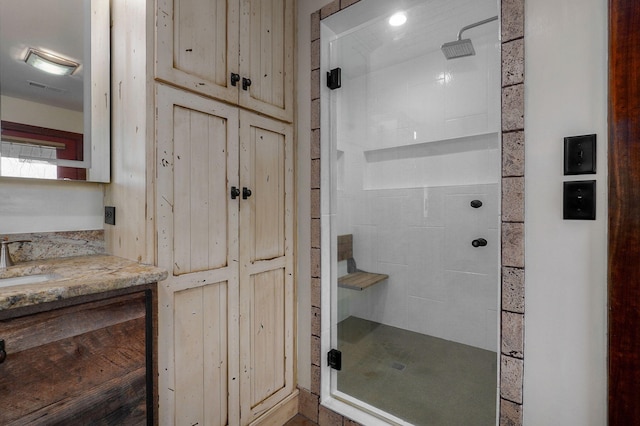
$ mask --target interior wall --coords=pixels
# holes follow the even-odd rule
[[[525,2],[525,60],[526,184],[525,215],[526,311],[525,318],[524,419],[526,425],[603,425],[607,423],[607,375],[606,371],[607,331],[607,116],[607,2],[603,0],[537,0]],[[568,221],[562,219],[562,181],[583,180],[597,180],[597,209],[595,221]],[[563,176],[563,138],[567,136],[597,133],[597,174],[568,177]]]
[[[2,178],[0,185],[0,235],[19,233],[88,230],[103,229],[103,200],[104,184],[64,181],[46,181],[31,179]]]
[[[0,102],[2,106],[1,116],[1,120],[66,131],[78,133],[83,133],[84,122],[83,113],[67,109],[61,108],[2,95]]]
[[[95,183],[48,181],[32,179],[3,178],[0,187],[0,235],[19,233],[88,230],[103,229],[103,209],[104,185]],[[83,120],[82,113],[61,108],[49,107],[19,99],[2,96],[2,120],[18,122],[35,126],[45,127],[79,133],[83,132]]]

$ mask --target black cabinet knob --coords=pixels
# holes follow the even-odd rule
[[[240,79],[240,78],[239,74],[233,73],[231,73],[230,79],[231,85],[235,87]]]
[[[246,91],[250,87],[252,83],[250,79],[242,77],[242,89]]]
[[[238,187],[232,186],[230,191],[231,199],[236,199],[239,195],[240,197],[240,191]]]
[[[242,198],[245,199],[249,198],[252,194],[252,191],[246,187],[243,187],[242,192]]]

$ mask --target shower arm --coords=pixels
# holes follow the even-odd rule
[[[496,20],[498,19],[498,16],[493,16],[495,17],[488,18],[484,20],[468,25],[464,27],[459,31],[457,39],[460,41],[463,32],[469,29],[477,27]]]

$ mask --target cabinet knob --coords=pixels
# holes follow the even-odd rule
[[[236,85],[237,87],[237,83],[240,79],[240,78],[239,74],[233,73],[231,73],[230,78],[231,85],[235,87]]]
[[[242,86],[243,90],[247,91],[249,86],[250,87],[252,83],[250,79],[242,77]]]
[[[2,364],[6,359],[7,355],[5,349],[5,344],[4,340],[0,340],[0,364]]]
[[[238,187],[232,186],[230,192],[231,199],[236,199],[239,195],[240,197],[240,191]]]
[[[242,194],[242,198],[246,200],[248,198],[252,195],[252,191],[246,187],[243,187]]]

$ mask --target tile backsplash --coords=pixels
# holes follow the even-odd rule
[[[2,238],[6,237],[10,240],[28,240],[31,242],[25,243],[19,243],[11,244],[9,248],[12,260],[17,263],[21,262],[44,259],[88,255],[101,254],[105,253],[104,230],[87,230],[85,231],[75,231],[36,233],[5,234],[0,236]]]

